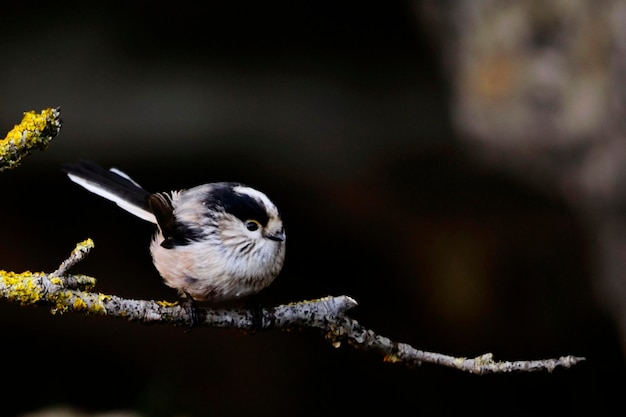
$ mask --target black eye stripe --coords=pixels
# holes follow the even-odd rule
[[[206,203],[209,208],[217,206],[221,206],[225,212],[232,214],[243,222],[250,220],[256,220],[261,226],[265,227],[268,223],[269,219],[265,206],[260,202],[254,198],[246,194],[238,193],[233,190],[233,186],[239,185],[238,184],[231,184],[215,188],[209,197],[207,198]]]

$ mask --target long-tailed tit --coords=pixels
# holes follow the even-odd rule
[[[216,302],[234,300],[253,295],[270,285],[282,268],[285,254],[285,233],[279,211],[275,205],[264,193],[243,184],[232,182],[222,182],[208,183],[187,189],[154,193],[148,192],[124,173],[114,168],[108,170],[90,162],[82,161],[77,163],[63,165],[63,169],[72,181],[92,192],[113,202],[133,215],[157,225],[157,230],[150,244],[150,250],[154,264],[166,285],[195,300]]]

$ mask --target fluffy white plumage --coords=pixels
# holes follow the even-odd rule
[[[169,192],[151,193],[145,190],[125,173],[114,168],[106,170],[90,162],[83,161],[75,164],[66,164],[63,169],[71,180],[91,192],[115,203],[121,208],[142,219],[159,226],[150,244],[150,249],[154,265],[167,285],[196,300],[223,301],[237,299],[255,294],[271,284],[282,268],[285,254],[285,234],[279,211],[272,201],[262,192],[242,184],[229,182],[217,182]]]

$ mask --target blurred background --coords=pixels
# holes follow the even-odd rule
[[[469,357],[491,352],[500,360],[544,359],[572,354],[588,360],[572,369],[546,373],[475,376],[431,365],[411,369],[383,362],[381,357],[346,347],[335,349],[316,331],[271,331],[248,335],[235,330],[150,326],[102,317],[50,314],[49,310],[0,301],[0,326],[5,354],[2,415],[20,415],[63,406],[85,414],[124,411],[144,416],[313,416],[385,410],[389,413],[462,412],[478,408],[485,415],[544,416],[588,409],[598,416],[623,405],[626,343],[626,118],[626,4],[617,0],[560,2],[487,0],[352,2],[180,2],[168,4],[141,1],[116,4],[77,2],[2,2],[3,33],[0,37],[0,126],[7,133],[26,111],[60,106],[64,127],[46,152],[33,153],[18,169],[2,173],[0,269],[53,272],[79,241],[91,236],[96,249],[72,271],[98,277],[97,291],[130,298],[177,300],[176,293],[163,285],[150,260],[148,244],[154,228],[69,182],[59,170],[62,163],[83,158],[122,169],[151,191],[174,189],[220,180],[244,181],[266,192],[282,209],[288,237],[286,267],[260,300],[269,305],[344,293],[360,302],[349,314],[370,330],[423,350]]]

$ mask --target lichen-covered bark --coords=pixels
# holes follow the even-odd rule
[[[0,140],[0,171],[13,168],[19,165],[22,159],[29,154],[35,149],[45,150],[49,144],[59,133],[61,127],[60,108],[48,108],[39,113],[32,111],[24,113],[22,121],[11,130],[4,139]]]
[[[52,313],[59,314],[71,312],[102,315],[151,324],[193,325],[197,327],[215,327],[254,331],[275,329],[312,328],[321,331],[332,345],[339,348],[344,343],[355,348],[380,354],[385,362],[402,364],[412,367],[425,362],[449,367],[476,374],[518,371],[551,371],[556,367],[570,367],[585,359],[571,356],[554,359],[531,361],[495,362],[490,353],[469,359],[418,350],[408,344],[395,342],[364,327],[356,321],[345,315],[348,310],[357,306],[357,302],[348,296],[328,297],[277,306],[256,311],[245,309],[199,309],[194,316],[187,306],[165,301],[137,300],[87,291],[95,285],[95,279],[83,276],[67,276],[59,277],[52,274],[25,272],[19,274],[0,270],[0,297],[26,305],[45,305],[50,307]]]

